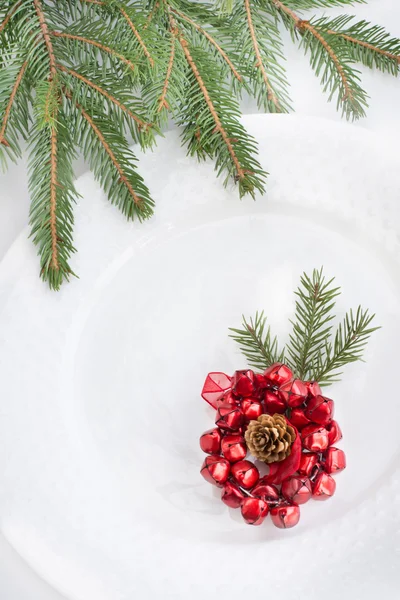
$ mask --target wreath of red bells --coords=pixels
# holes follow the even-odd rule
[[[205,432],[200,438],[200,447],[207,455],[201,467],[201,475],[210,483],[222,489],[221,499],[228,507],[239,508],[246,523],[260,526],[269,513],[275,526],[279,528],[289,528],[298,524],[300,516],[300,506],[312,498],[316,500],[327,500],[335,493],[336,483],[332,476],[346,468],[345,453],[334,445],[343,437],[339,425],[333,418],[334,401],[322,395],[318,382],[304,382],[295,378],[289,367],[280,363],[274,363],[261,375],[249,370],[236,371],[232,378],[223,373],[208,373],[201,395],[216,411],[215,427]],[[266,466],[268,473],[261,477],[257,464],[251,461],[244,436],[250,421],[257,420],[262,414],[283,415],[296,434],[288,456],[279,462],[273,462]]]

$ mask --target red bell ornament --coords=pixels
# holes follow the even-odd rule
[[[316,478],[312,486],[313,490],[313,494],[312,495],[313,499],[323,501],[328,499],[335,494],[336,487],[336,483],[334,479],[329,474],[325,472],[321,472]]]
[[[310,399],[317,396],[322,395],[322,393],[321,389],[319,385],[316,381],[311,381],[313,382],[305,382],[306,388],[307,388],[308,396]]]
[[[295,408],[291,410],[290,419],[289,418],[290,423],[294,426],[299,430],[303,429],[303,428],[311,423],[310,419],[306,416],[304,410],[301,408]]]
[[[236,462],[242,460],[246,457],[247,453],[247,448],[244,437],[241,435],[234,434],[232,435],[227,435],[222,439],[221,446],[222,452],[225,458],[231,463]]]
[[[321,395],[310,398],[305,411],[306,416],[313,422],[325,426],[332,420],[334,412],[334,401]]]
[[[237,396],[248,397],[252,396],[256,389],[255,373],[251,370],[240,370],[235,372],[232,381],[232,390]]]
[[[287,365],[280,363],[274,363],[264,372],[264,376],[270,385],[276,387],[280,387],[291,380],[293,376],[293,373]]]
[[[224,503],[231,508],[239,508],[242,504],[245,498],[244,494],[241,491],[236,485],[228,481],[227,481],[224,486],[222,491],[221,498]]]
[[[308,452],[307,453],[303,452],[300,459],[300,464],[298,470],[301,476],[302,475],[309,477],[314,474],[316,469],[320,467],[318,455],[316,453]]]
[[[328,431],[322,426],[313,424],[305,427],[301,432],[303,447],[308,450],[312,452],[321,452],[327,448],[329,443]]]
[[[264,375],[260,374],[254,374],[254,379],[257,391],[257,394],[262,393],[262,392],[267,386],[267,381]]]
[[[329,474],[336,473],[340,472],[346,468],[346,457],[344,452],[340,449],[333,447],[329,447],[325,455],[325,460],[324,467],[325,471]]]
[[[203,387],[201,395],[203,399],[207,401],[213,408],[217,408],[216,403],[219,398],[221,398],[224,393],[231,388],[231,378],[227,375],[223,373],[219,372],[213,372],[208,374]]]
[[[228,404],[232,406],[237,406],[239,402],[238,398],[231,392],[233,391],[228,391],[223,394],[217,401],[216,399],[216,408],[224,404]]]
[[[242,488],[246,489],[250,489],[254,487],[257,483],[259,479],[259,473],[257,467],[251,462],[246,460],[242,460],[232,465],[231,469],[231,473],[236,483]]]
[[[221,487],[227,480],[229,476],[230,470],[230,465],[228,461],[224,458],[220,456],[207,456],[203,463],[201,469],[201,473],[204,478],[210,483],[219,487]]]
[[[259,416],[263,415],[263,408],[261,403],[257,399],[251,398],[245,398],[241,404],[241,409],[243,413],[245,422],[248,422],[252,420],[257,420]]]
[[[270,506],[268,507],[274,506],[278,503],[280,499],[280,495],[277,487],[271,484],[268,484],[265,480],[265,478],[261,478],[258,483],[253,489],[251,493],[254,497],[259,498],[265,501]]]
[[[214,428],[209,430],[202,434],[200,438],[200,446],[203,451],[204,452],[211,455],[220,454],[221,448],[221,442],[222,436],[221,432],[218,428]]]
[[[304,382],[298,379],[295,379],[282,385],[279,389],[278,393],[280,398],[286,402],[288,406],[292,408],[300,406],[304,403],[307,398],[308,393],[307,388]]]
[[[299,505],[304,504],[311,498],[312,493],[312,489],[310,480],[305,476],[292,476],[283,481],[281,489],[283,495],[287,500],[292,501]]]
[[[337,422],[338,421],[333,420],[332,421],[326,428],[328,432],[329,445],[331,446],[337,442],[342,439],[342,432]]]
[[[291,528],[297,525],[299,521],[300,517],[300,509],[298,505],[292,504],[286,504],[288,505],[283,505],[272,508],[270,512],[272,523],[277,527],[282,529],[286,529]]]
[[[243,414],[239,408],[230,405],[226,405],[222,404],[224,405],[219,406],[217,410],[216,419],[215,424],[220,428],[227,431],[234,431],[238,430],[241,426],[243,422]]]
[[[241,510],[243,518],[248,524],[257,526],[262,524],[264,520],[268,513],[269,509],[268,504],[264,500],[257,498],[246,497],[241,506]]]
[[[286,402],[275,393],[269,390],[266,390],[264,398],[264,402],[265,410],[268,414],[273,415],[277,413],[282,415],[286,411],[287,407]]]

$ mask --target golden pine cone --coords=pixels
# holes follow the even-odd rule
[[[291,447],[296,437],[295,429],[290,426],[283,415],[277,414],[272,415],[263,414],[256,420],[251,420],[245,433],[245,438],[248,449],[254,457],[267,463],[279,462],[283,460],[291,454]]]

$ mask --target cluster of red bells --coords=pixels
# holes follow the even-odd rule
[[[260,525],[269,513],[275,526],[288,529],[298,523],[300,516],[299,505],[306,503],[309,499],[326,500],[335,493],[336,483],[331,475],[345,469],[346,461],[344,452],[333,445],[343,437],[339,426],[333,418],[334,401],[323,396],[318,383],[295,379],[289,367],[280,363],[275,363],[262,374],[256,374],[250,370],[236,371],[232,378],[223,373],[208,373],[201,395],[216,411],[215,428],[206,431],[200,438],[200,446],[207,455],[200,472],[206,480],[222,489],[222,501],[231,508],[240,508],[245,522],[254,525]],[[248,452],[244,436],[248,423],[264,414],[283,414],[291,426],[295,428],[297,435],[292,445],[290,455],[282,461],[269,464],[268,474],[261,478],[258,467],[246,457]]]

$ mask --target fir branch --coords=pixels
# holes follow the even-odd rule
[[[161,112],[163,108],[169,110],[170,107],[166,99],[170,83],[171,76],[174,65],[175,55],[175,48],[176,38],[175,34],[171,34],[171,49],[170,56],[163,86],[161,94],[159,100],[158,108],[157,109],[157,113]]]
[[[279,352],[277,338],[271,336],[270,326],[266,326],[267,319],[264,315],[264,312],[258,313],[257,311],[254,321],[251,317],[248,322],[243,316],[242,329],[229,328],[231,332],[230,337],[239,344],[241,351],[247,359],[249,365],[258,370],[263,371],[268,367],[275,362],[284,362],[284,351]]]
[[[20,6],[21,6],[22,2],[22,0],[21,0],[17,2],[16,3],[6,15],[4,19],[0,24],[0,36],[2,33],[6,28],[9,22],[17,11]]]
[[[137,39],[143,51],[152,68],[154,65],[154,61],[143,40],[133,22],[125,8],[121,7],[119,10],[125,19],[128,24],[134,35]]]
[[[331,332],[332,327],[331,322],[334,317],[332,311],[335,305],[335,299],[340,293],[340,288],[331,286],[334,280],[325,281],[322,268],[318,270],[314,270],[311,278],[304,272],[301,278],[300,285],[295,293],[297,297],[296,304],[295,320],[291,322],[293,326],[293,331],[290,336],[290,341],[287,351],[289,358],[288,362],[298,377],[304,380],[310,378],[316,358],[320,355]]]
[[[22,66],[18,73],[7,104],[5,110],[1,124],[0,131],[0,143],[8,147],[9,144],[5,136],[6,131],[8,123],[17,92],[22,80],[29,62],[25,61]]]
[[[54,78],[57,72],[56,65],[56,60],[52,42],[50,38],[49,30],[45,18],[40,0],[33,0],[34,7],[38,17],[41,31],[48,53],[49,57],[50,71],[50,77]]]
[[[52,31],[52,35],[59,38],[63,38],[71,40],[75,40],[95,47],[103,52],[119,59],[123,63],[129,67],[132,71],[136,69],[136,66],[128,59],[123,55],[118,52],[114,49],[110,47],[95,40],[87,38],[83,36],[78,35],[65,32],[57,31]]]
[[[335,335],[334,344],[328,341],[325,346],[325,351],[321,353],[315,363],[312,378],[321,384],[327,386],[339,380],[341,373],[340,369],[347,364],[362,360],[363,354],[369,338],[373,332],[381,327],[369,327],[375,316],[371,315],[368,310],[364,310],[359,306],[354,316],[352,309],[347,313],[343,321],[339,326]]]

